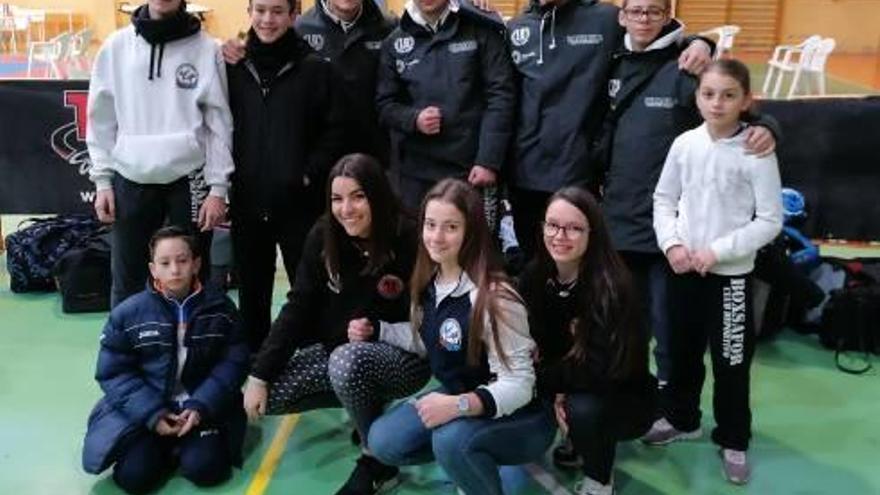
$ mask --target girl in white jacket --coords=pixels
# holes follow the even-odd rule
[[[672,359],[669,385],[663,390],[662,415],[643,440],[651,444],[661,444],[700,436],[700,394],[705,375],[703,356],[707,343],[710,349],[714,378],[714,414],[717,424],[712,433],[712,440],[720,446],[724,472],[728,480],[737,484],[746,483],[751,475],[746,453],[751,435],[751,411],[749,405],[749,369],[754,349],[750,274],[753,269],[756,252],[779,233],[782,224],[780,179],[775,155],[763,157],[746,154],[741,116],[751,105],[748,69],[739,61],[721,60],[713,63],[702,76],[697,91],[697,105],[705,121],[703,125],[678,137],[672,146],[654,194],[654,225],[659,246],[676,274],[670,284],[669,294]]]

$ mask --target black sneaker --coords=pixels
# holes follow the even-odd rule
[[[569,439],[565,437],[553,451],[552,456],[554,465],[563,469],[576,469],[582,467],[583,463],[582,456],[578,455]]]
[[[362,455],[358,458],[356,466],[346,482],[336,493],[336,495],[370,495],[377,494],[382,489],[392,488],[399,482],[398,477],[399,469],[396,467],[384,465],[373,457]]]

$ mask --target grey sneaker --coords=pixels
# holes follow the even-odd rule
[[[723,448],[719,451],[722,458],[722,467],[725,478],[730,482],[737,485],[742,485],[747,484],[750,478],[751,470],[747,457],[746,452],[737,450]]]
[[[613,478],[606,486],[597,481],[585,475],[582,480],[575,485],[575,495],[614,495],[613,482]]]
[[[656,420],[649,431],[641,439],[642,442],[649,445],[665,445],[675,441],[695,439],[702,437],[702,429],[699,427],[692,431],[682,431],[678,430],[667,421],[665,417]]]

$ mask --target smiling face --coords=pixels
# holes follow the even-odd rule
[[[352,178],[339,176],[333,179],[331,186],[331,211],[333,216],[349,236],[362,238],[366,239],[370,237],[372,221],[372,214],[370,204],[366,194],[358,181]]]
[[[149,264],[151,276],[157,282],[163,291],[181,299],[189,294],[200,267],[200,258],[194,258],[191,250],[185,239],[178,237],[172,237],[159,240],[154,247],[152,259]]]
[[[627,30],[634,51],[642,51],[656,39],[662,30],[670,21],[668,0],[629,0],[624,3],[624,7],[619,12],[619,24]]]
[[[422,239],[425,247],[432,261],[445,266],[457,266],[459,257],[464,240],[466,222],[464,214],[452,203],[438,199],[432,199],[426,204],[422,232]]]
[[[295,16],[287,0],[252,0],[248,8],[248,12],[250,17],[251,25],[260,41],[266,44],[270,44],[276,41],[284,35],[292,25]]]
[[[182,2],[182,0],[148,0],[148,9],[151,19],[160,19],[172,16],[180,10]]]
[[[716,69],[711,68],[702,75],[697,92],[697,105],[712,134],[716,137],[725,137],[736,130],[742,113],[748,110],[751,103],[751,97],[740,82],[735,78]]]
[[[543,231],[543,241],[548,252],[556,263],[578,263],[583,257],[587,250],[589,237],[589,223],[584,213],[572,204],[563,199],[557,199],[548,206],[545,215]]]

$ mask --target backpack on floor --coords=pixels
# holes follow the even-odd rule
[[[62,300],[62,312],[67,313],[101,312],[109,310],[112,280],[111,273],[111,249],[109,229],[102,228],[85,241],[82,245],[72,248],[63,254],[54,267],[53,272]]]
[[[848,275],[844,287],[831,291],[828,301],[823,309],[819,334],[820,340],[823,345],[835,351],[835,364],[842,371],[854,374],[861,374],[871,369],[870,354],[880,354],[880,283],[867,267],[876,266],[875,262],[859,261],[844,263]],[[847,366],[841,363],[841,356],[849,351],[858,352],[863,356],[864,364],[858,367]]]
[[[23,221],[31,224],[8,235],[6,239],[7,255],[7,268],[10,278],[10,287],[13,292],[53,292],[56,287],[52,271],[56,263],[68,250],[84,243],[102,224],[92,215],[72,214],[40,219],[31,219]]]

